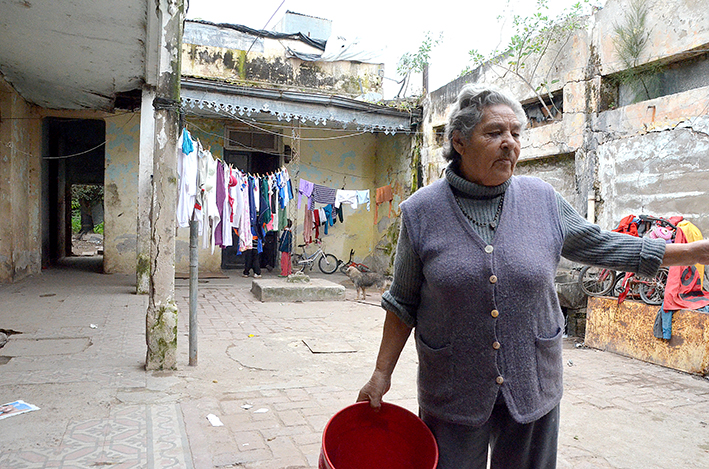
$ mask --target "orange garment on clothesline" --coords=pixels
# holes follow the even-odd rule
[[[390,185],[387,185],[376,189],[376,195],[375,218],[375,224],[378,219],[378,209],[379,205],[385,202],[389,202],[389,218],[391,218],[391,212],[393,197],[393,191]]]

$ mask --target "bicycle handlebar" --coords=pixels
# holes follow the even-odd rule
[[[647,215],[639,215],[638,218],[643,221],[653,222],[661,224],[671,228],[674,230],[677,230],[677,226],[673,224],[669,221],[668,220]]]

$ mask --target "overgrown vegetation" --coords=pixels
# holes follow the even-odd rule
[[[72,216],[71,220],[72,226],[72,234],[77,234],[80,236],[91,232],[103,234],[103,221],[95,225],[92,213],[92,208],[98,204],[102,204],[104,195],[103,186],[97,185],[80,185],[76,184],[71,186],[71,196]]]
[[[400,82],[402,85],[396,97],[405,97],[408,89],[412,73],[422,73],[429,62],[431,51],[440,44],[443,38],[443,33],[441,32],[438,37],[434,39],[431,32],[427,31],[424,35],[424,37],[416,52],[409,52],[405,53],[401,56],[397,65],[397,74],[403,78]]]
[[[550,75],[565,46],[579,28],[583,28],[585,15],[594,5],[591,0],[582,0],[572,5],[555,18],[548,16],[548,0],[536,0],[536,12],[529,16],[514,15],[512,22],[513,33],[508,43],[502,48],[497,48],[489,54],[482,54],[477,49],[469,50],[470,64],[461,72],[461,76],[469,73],[482,65],[487,65],[502,78],[509,74],[520,80],[535,93],[541,105],[549,116],[561,114],[560,110],[556,109],[552,112],[548,106],[555,107],[552,97],[551,86],[559,81],[555,79],[550,80]]]
[[[624,99],[628,104],[658,97],[660,90],[660,83],[659,74],[663,67],[659,63],[641,65],[641,58],[647,46],[650,33],[647,29],[647,21],[648,9],[646,0],[630,0],[623,22],[614,26],[614,35],[613,42],[616,53],[622,65],[623,70],[613,76],[614,84],[621,86],[626,86],[630,95]]]

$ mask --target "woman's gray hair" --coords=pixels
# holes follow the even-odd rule
[[[494,86],[477,84],[467,84],[460,92],[457,100],[449,116],[445,131],[445,136],[448,142],[442,156],[448,161],[460,160],[461,156],[452,145],[452,136],[454,131],[459,131],[465,139],[470,138],[474,128],[481,122],[484,108],[500,104],[506,105],[512,109],[521,125],[521,130],[527,126],[527,118],[520,102],[508,93]]]

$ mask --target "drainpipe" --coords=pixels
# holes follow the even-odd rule
[[[588,203],[587,208],[587,220],[591,223],[595,223],[595,193],[589,193],[588,199],[587,202]]]

